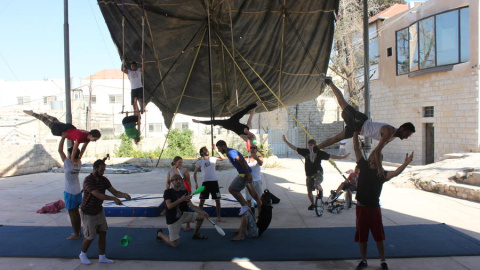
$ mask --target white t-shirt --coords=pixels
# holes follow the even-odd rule
[[[134,71],[129,69],[127,75],[130,81],[131,87],[131,89],[135,89],[143,87],[141,79],[141,73],[140,69],[138,69]]]
[[[79,194],[81,191],[81,189],[79,181],[79,175],[81,168],[81,164],[74,166],[70,159],[66,158],[64,161],[65,186],[65,192],[75,195]]]
[[[212,181],[217,181],[216,173],[215,172],[217,157],[209,157],[209,159],[207,160],[202,158],[195,163],[195,167],[200,168],[203,174],[204,179],[203,182]]]
[[[260,169],[261,171],[261,167],[258,163],[257,160],[256,160],[252,158],[248,158],[247,165],[252,169],[252,173],[253,181],[261,181],[261,174]]]
[[[370,120],[366,120],[363,125],[362,128],[360,135],[371,138],[375,140],[380,141],[381,139],[380,129],[385,125],[390,126],[389,124],[377,122],[374,122]]]
[[[346,141],[345,139],[344,139],[340,141],[339,144],[339,149],[345,149]]]

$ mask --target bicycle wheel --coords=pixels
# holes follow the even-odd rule
[[[321,195],[317,195],[315,201],[315,212],[318,217],[322,216],[324,211],[324,204]]]

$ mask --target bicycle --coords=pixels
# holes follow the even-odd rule
[[[315,205],[314,203],[315,208],[315,212],[318,217],[322,216],[323,215],[325,203],[323,201],[323,191],[320,191],[320,193],[317,189],[317,194],[315,200]]]

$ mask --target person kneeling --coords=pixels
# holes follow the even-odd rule
[[[271,200],[267,194],[263,193],[261,197],[262,202],[261,209],[257,222],[255,222],[255,218],[251,210],[247,210],[242,216],[241,224],[238,230],[238,235],[230,240],[235,241],[240,241],[244,240],[246,235],[249,238],[256,238],[260,237],[269,226],[272,218],[272,211]]]
[[[191,195],[185,190],[180,190],[182,182],[182,176],[176,174],[171,177],[171,182],[173,183],[173,187],[164,191],[164,198],[166,205],[166,212],[165,214],[167,222],[169,234],[168,236],[163,233],[162,229],[157,230],[157,241],[163,241],[173,247],[177,247],[179,244],[179,234],[182,224],[185,223],[196,221],[196,224],[194,232],[193,239],[207,239],[207,237],[199,233],[199,230],[204,220],[210,216],[206,212],[196,206],[190,201]],[[196,212],[188,212],[189,208]]]

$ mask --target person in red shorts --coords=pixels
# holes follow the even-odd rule
[[[385,171],[384,175],[378,177],[377,170],[377,162],[372,154],[367,162],[361,153],[358,137],[359,133],[355,132],[353,136],[353,142],[357,165],[360,171],[358,178],[356,200],[357,198],[356,213],[356,223],[355,242],[359,242],[360,251],[362,260],[356,268],[358,270],[364,269],[368,266],[367,261],[367,243],[370,230],[373,237],[377,244],[377,248],[381,259],[381,269],[388,269],[385,256],[385,249],[384,245],[385,235],[383,227],[381,210],[380,208],[379,199],[382,189],[383,184],[387,181],[400,174],[413,159],[414,151],[409,155],[407,153],[403,164],[394,171]]]
[[[26,114],[34,117],[40,120],[51,129],[52,134],[56,136],[61,136],[64,131],[66,134],[66,138],[74,142],[71,157],[75,157],[79,147],[80,143],[83,143],[78,159],[73,160],[74,165],[75,163],[76,165],[83,155],[89,142],[98,140],[101,136],[100,130],[92,129],[89,133],[89,131],[77,129],[74,125],[67,123],[62,123],[56,118],[47,114],[39,114],[35,113],[31,110],[23,110]]]

